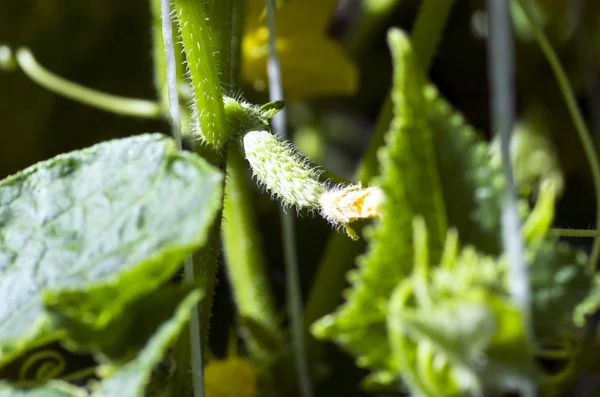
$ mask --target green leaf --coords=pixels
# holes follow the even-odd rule
[[[463,390],[479,391],[481,387],[475,374],[475,367],[489,344],[495,330],[495,320],[493,315],[482,303],[446,300],[441,305],[423,310],[401,307],[394,311],[393,298],[388,319],[391,345],[396,362],[399,366],[405,380],[413,392],[418,391],[423,395],[431,396],[442,395],[449,396],[458,395]],[[437,357],[437,369],[433,362],[435,357]]]
[[[532,290],[534,323],[536,339],[542,343],[558,344],[563,340],[564,330],[572,327],[574,311],[578,305],[585,301],[594,288],[594,279],[587,266],[587,256],[582,252],[573,250],[565,243],[558,243],[550,238],[539,245],[531,255],[529,267],[530,281]]]
[[[540,1],[527,1],[527,7],[535,21],[549,36],[555,46],[561,47],[572,38],[578,26],[577,18],[573,18],[569,13],[569,1],[548,2]],[[535,32],[525,9],[521,2],[512,0],[510,6],[511,14],[516,37],[520,40],[527,42],[532,42],[535,38]]]
[[[426,395],[435,396],[461,396],[468,392],[476,394],[492,383],[501,386],[503,377],[507,379],[524,375],[531,372],[529,352],[518,310],[508,299],[493,295],[481,288],[473,288],[463,291],[463,296],[444,299],[427,308],[405,309],[397,313],[390,312],[389,321],[396,321],[396,328],[390,328],[390,336],[395,358],[402,371],[402,375],[413,391],[418,390]],[[394,342],[394,338],[407,339],[403,342]]]
[[[585,325],[585,316],[594,314],[600,307],[600,275],[595,275],[593,278],[592,287],[590,292],[586,298],[576,307],[574,315],[574,321],[576,325],[581,326]]]
[[[583,252],[574,250],[566,243],[547,238],[531,248],[527,254],[532,295],[533,330],[536,342],[535,360],[543,364],[538,367],[538,376],[541,393],[553,396],[561,386],[570,382],[576,365],[581,365],[582,354],[587,355],[581,348],[584,336],[576,327],[584,325],[584,316],[595,307],[597,300],[597,284],[589,267],[587,257]]]
[[[533,192],[538,193],[540,183],[552,183],[558,196],[564,191],[564,178],[562,174],[561,166],[556,149],[551,139],[549,131],[556,127],[553,121],[553,114],[550,110],[539,104],[533,104],[526,107],[515,126],[511,139],[510,150],[512,167],[516,184],[523,195],[527,196]],[[501,152],[499,136],[495,136],[490,148],[493,164],[501,167]]]
[[[154,333],[137,357],[120,367],[109,367],[104,369],[113,372],[100,383],[92,394],[92,397],[142,397],[149,382],[152,371],[165,355],[167,350],[188,321],[192,310],[200,299],[202,293],[196,289],[185,296],[167,318],[162,320]],[[44,385],[28,390],[23,390],[6,383],[0,385],[0,397],[83,397],[88,395],[83,390],[58,381],[51,381]]]
[[[179,24],[180,34],[182,39],[194,94],[194,123],[195,133],[205,142],[217,148],[222,147],[229,140],[231,132],[226,127],[223,100],[223,95],[216,62],[218,58],[218,39],[205,8],[205,2],[193,0],[176,0],[175,5],[176,13]]]
[[[398,30],[390,30],[388,38],[394,62],[394,88],[392,94],[394,106],[394,117],[386,138],[386,147],[380,152],[381,176],[379,184],[386,197],[382,205],[382,220],[368,235],[371,244],[368,254],[360,259],[359,264],[361,268],[359,273],[348,275],[354,286],[347,297],[347,302],[334,314],[324,318],[315,324],[313,331],[317,337],[334,339],[358,357],[358,365],[375,368],[389,368],[391,357],[387,339],[385,307],[392,291],[398,282],[410,272],[413,262],[412,231],[412,218],[419,213],[423,216],[429,229],[430,257],[432,261],[438,261],[447,228],[447,223],[433,145],[433,134],[424,116],[426,112],[422,81],[418,65],[406,36]]]
[[[173,140],[158,134],[149,134],[130,138],[106,142],[81,151],[69,153],[38,164],[0,182],[0,300],[0,362],[6,362],[24,350],[58,337],[57,330],[44,309],[45,304],[54,312],[99,329],[122,317],[127,305],[155,290],[176,272],[184,258],[204,243],[208,228],[220,204],[222,175],[195,154],[177,152]]]
[[[332,339],[357,356],[358,364],[379,371],[373,379],[389,379],[385,372],[393,367],[386,326],[386,307],[393,289],[410,272],[414,262],[412,244],[412,217],[422,214],[428,227],[430,263],[439,263],[442,246],[448,227],[455,228],[464,243],[473,245],[484,254],[499,254],[501,192],[503,187],[503,179],[499,170],[491,166],[487,143],[479,141],[473,128],[454,112],[433,86],[423,84],[424,78],[414,59],[407,39],[397,30],[390,33],[390,45],[394,59],[394,118],[386,139],[386,147],[380,152],[381,176],[379,183],[385,194],[381,220],[368,235],[370,245],[368,253],[359,259],[359,269],[348,274],[352,287],[346,296],[346,303],[334,314],[325,317],[314,325],[313,331],[317,337]]]
[[[441,97],[434,86],[428,85],[424,90],[427,111],[426,116],[434,132],[436,159],[440,176],[449,227],[456,227],[462,243],[472,245],[485,254],[500,254],[500,213],[503,184],[503,177],[499,169],[491,165],[488,144],[478,138],[473,127],[466,123],[463,117],[451,108],[445,99]]]
[[[121,312],[119,316],[115,316],[107,326],[100,328],[91,326],[79,318],[66,316],[59,312],[49,312],[53,324],[64,332],[64,344],[72,351],[90,351],[100,353],[96,355],[104,360],[108,359],[114,362],[121,362],[131,358],[142,349],[159,326],[170,318],[178,306],[191,291],[191,287],[182,287],[178,285],[167,285],[161,287],[149,295],[141,297],[127,304]]]
[[[390,345],[394,361],[389,375],[400,374],[414,394],[433,397],[442,395],[447,396],[479,395],[491,384],[507,389],[507,381],[525,377],[531,373],[531,358],[519,311],[505,292],[503,264],[491,257],[480,254],[471,247],[466,247],[458,254],[453,233],[449,232],[441,266],[431,269],[431,276],[416,266],[412,276],[402,280],[394,290],[388,307],[387,320]],[[427,240],[417,220],[414,224],[415,236],[415,250],[423,251],[422,257],[426,257],[427,247],[418,242]]]
[[[260,112],[264,118],[269,120],[273,118],[275,114],[276,114],[280,111],[285,107],[285,101],[281,100],[279,100],[275,101],[269,102],[263,105],[259,108]]]
[[[136,358],[125,365],[119,368],[108,378],[101,383],[97,391],[93,393],[93,397],[140,397],[144,395],[144,390],[149,381],[152,370],[163,358],[169,346],[173,343],[175,339],[189,319],[192,309],[195,307],[201,296],[200,292],[197,290],[188,295],[177,308],[172,318],[162,324],[151,338],[147,344]]]
[[[541,183],[539,193],[534,207],[527,217],[522,228],[522,232],[526,245],[531,248],[536,246],[546,238],[551,227],[554,219],[557,186],[555,182],[551,180],[546,180]]]

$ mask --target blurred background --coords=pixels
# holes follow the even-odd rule
[[[117,95],[150,99],[157,99],[153,81],[151,16],[148,0],[114,0],[92,1],[70,0],[2,0],[0,7],[0,43],[13,48],[28,47],[44,67],[59,75],[89,87]],[[386,41],[386,30],[393,25],[410,31],[420,4],[419,0],[339,0],[326,34],[338,41],[358,71],[358,83],[352,93],[294,101],[288,103],[288,114],[294,142],[314,161],[344,178],[350,178],[368,143],[381,106],[390,87],[391,63]],[[120,116],[95,109],[58,96],[35,84],[19,70],[0,72],[0,177],[5,177],[37,162],[65,152],[86,147],[105,140],[147,132],[169,132],[165,121]],[[595,214],[592,182],[585,157],[554,77],[519,9],[513,6],[517,53],[518,128],[526,135],[541,136],[563,171],[565,187],[556,218],[556,226],[585,229],[592,226]],[[430,79],[450,102],[486,139],[490,139],[487,82],[485,1],[457,0],[450,17],[431,70]],[[593,0],[536,0],[538,16],[565,66],[596,142],[600,142],[600,86],[598,80],[600,65],[600,2]],[[256,209],[271,269],[271,276],[283,311],[283,276],[277,203],[256,190]],[[304,292],[308,289],[331,229],[321,221],[303,215],[298,222],[298,243]],[[229,330],[235,316],[222,265],[213,318],[213,349],[216,355],[224,354]],[[266,94],[256,90],[257,85],[247,81],[235,91],[255,103],[267,102]],[[337,369],[358,380],[362,377],[349,358],[330,347],[341,364]],[[576,243],[585,248],[588,242],[580,239]]]

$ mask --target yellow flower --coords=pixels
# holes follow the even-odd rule
[[[336,8],[336,0],[287,0],[276,12],[276,21],[277,37],[276,44],[281,68],[283,89],[286,98],[298,100],[331,95],[339,96],[352,94],[356,91],[358,83],[358,75],[356,66],[347,56],[338,42],[327,36],[327,29]],[[266,64],[269,52],[268,43],[268,32],[264,10],[265,0],[249,0],[247,6],[245,30],[242,46],[242,72],[244,80],[250,83],[258,90],[264,90],[267,85]]]
[[[240,357],[233,356],[220,360],[209,361],[205,369],[205,388],[207,397],[253,397],[257,394],[256,387],[256,374],[254,369],[251,365],[248,360]]]

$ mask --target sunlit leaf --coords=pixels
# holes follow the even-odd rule
[[[393,98],[394,106],[394,117],[387,136],[385,149],[380,152],[381,172],[380,186],[386,196],[382,208],[382,221],[369,233],[370,246],[368,254],[360,260],[361,270],[351,277],[353,288],[347,297],[348,301],[335,314],[321,320],[313,330],[318,337],[334,339],[358,356],[358,365],[376,368],[388,368],[391,359],[387,338],[385,319],[385,306],[392,290],[398,282],[410,272],[412,265],[412,220],[414,215],[422,213],[430,230],[431,258],[438,260],[447,228],[447,221],[433,146],[433,134],[425,118],[426,110],[419,70],[406,36],[398,30],[392,30],[388,36],[395,66]]]
[[[334,340],[356,356],[358,364],[376,371],[371,381],[384,383],[398,377],[389,372],[394,370],[386,326],[386,308],[393,289],[411,272],[413,264],[412,218],[416,215],[423,215],[429,232],[428,250],[430,263],[438,263],[448,227],[455,227],[462,242],[474,245],[485,254],[499,254],[499,229],[500,197],[503,181],[500,171],[490,165],[487,144],[478,140],[474,131],[461,116],[455,113],[432,86],[424,84],[422,73],[413,57],[408,40],[398,31],[390,31],[390,45],[394,59],[394,118],[386,139],[386,146],[380,153],[381,176],[379,183],[385,194],[381,220],[373,229],[368,237],[370,244],[368,253],[359,259],[359,269],[348,275],[353,288],[346,294],[346,303],[335,313],[325,317],[315,324],[313,330],[318,337]]]
[[[92,328],[101,329],[120,317],[127,305],[155,290],[176,272],[184,258],[203,244],[208,227],[219,206],[221,174],[195,154],[177,152],[172,140],[158,133],[103,143],[84,150],[70,153],[38,164],[0,182],[0,295],[3,303],[0,307],[0,361],[8,361],[23,350],[56,338],[57,324],[53,324],[44,306],[65,317],[74,319]]]
[[[434,132],[436,159],[441,181],[448,225],[458,230],[462,243],[474,245],[484,253],[495,254],[500,253],[500,220],[501,194],[503,187],[503,178],[499,169],[491,165],[488,144],[478,138],[473,127],[469,125],[461,115],[452,109],[445,99],[441,97],[434,86],[428,84],[424,90],[426,100],[427,118]]]

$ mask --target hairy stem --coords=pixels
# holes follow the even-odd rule
[[[223,10],[222,0],[212,0],[203,2],[207,7],[207,14],[209,19],[211,32],[219,34],[212,39],[217,41],[219,51],[221,55],[226,54],[227,65],[222,64],[223,58],[220,58],[221,67],[218,71],[221,86],[229,87],[235,86],[238,82],[239,75],[232,72],[224,72],[224,70],[234,70],[239,72],[241,36],[243,30],[241,26],[243,19],[240,15],[243,11],[243,0],[227,0],[228,8]],[[215,284],[219,251],[222,221],[222,213],[219,213],[211,228],[208,244],[195,255],[195,260],[202,264],[200,280],[205,289],[205,293],[208,298],[204,300],[201,307],[202,323],[206,325],[203,330],[204,339],[207,340]],[[225,170],[227,164],[228,144],[221,150],[205,145],[198,145],[196,152],[220,169]],[[224,122],[220,127],[225,135],[232,134],[232,131],[227,131],[228,125]]]
[[[551,234],[556,236],[567,237],[596,238],[600,237],[600,231],[596,230],[578,229],[553,228],[552,228],[550,231]]]
[[[244,157],[239,145],[231,144],[228,155],[227,168],[228,177],[226,182],[222,230],[223,247],[228,274],[237,308],[242,324],[246,330],[245,338],[252,356],[256,361],[267,360],[280,349],[283,338],[275,308],[272,290],[268,280],[268,274],[261,243],[260,236],[252,210],[252,197],[244,171]],[[239,84],[241,47],[241,37],[243,32],[244,0],[228,0],[220,3],[217,12],[226,12],[231,14],[232,20],[228,27],[229,35],[226,39],[230,40],[229,51],[221,55],[226,61],[221,74],[229,80],[228,93]],[[266,345],[260,336],[269,336]],[[228,109],[226,105],[226,118]],[[256,332],[258,326],[260,331]]]
[[[259,362],[273,356],[280,349],[283,338],[276,312],[264,258],[260,236],[252,211],[252,198],[245,173],[243,155],[238,145],[231,145],[228,157],[227,170],[228,177],[226,183],[222,235],[224,252],[230,281],[236,306],[243,326],[246,330],[245,337],[252,357]],[[258,327],[261,332],[255,332]],[[266,335],[269,340],[265,342]]]
[[[241,40],[243,32],[244,10],[244,1],[236,0],[220,0],[208,2],[208,11],[213,20],[221,21],[219,29],[215,30],[215,41],[218,49],[218,53],[221,79],[224,84],[224,92],[229,95],[237,87],[240,73],[240,66]]]
[[[194,134],[203,141],[206,146],[218,148],[221,152],[226,153],[225,147],[231,137],[225,123],[222,85],[228,85],[228,82],[221,80],[223,76],[218,67],[220,51],[227,52],[226,42],[219,42],[220,32],[225,28],[227,21],[216,17],[210,13],[215,3],[222,0],[199,1],[193,0],[175,0],[175,6],[181,40],[186,54],[189,77],[193,92],[194,118],[193,116]]]

